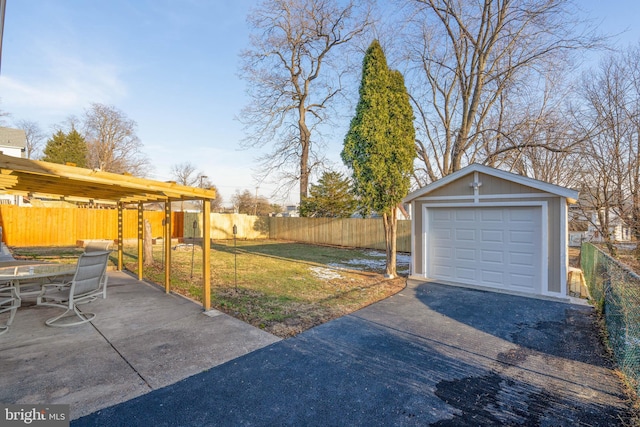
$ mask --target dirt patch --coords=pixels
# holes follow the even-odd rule
[[[572,267],[579,268],[580,266],[580,248],[578,247],[569,247],[568,255],[569,257],[569,266]]]

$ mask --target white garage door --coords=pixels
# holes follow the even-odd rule
[[[428,228],[426,258],[427,274],[429,278],[465,284],[485,286],[516,291],[540,294],[542,286],[542,220],[541,207],[490,207],[474,208],[427,208]]]

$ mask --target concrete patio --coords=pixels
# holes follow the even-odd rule
[[[281,339],[215,310],[204,313],[200,305],[178,295],[166,294],[160,287],[140,281],[123,272],[109,272],[108,296],[106,300],[98,299],[85,310],[98,314],[92,323],[66,328],[45,327],[44,321],[60,312],[55,308],[35,306],[35,300],[24,300],[8,333],[0,336],[0,360],[2,364],[2,386],[0,390],[0,403],[52,404],[69,404],[72,419],[133,398],[163,387],[273,343]]]

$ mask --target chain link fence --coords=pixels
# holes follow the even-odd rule
[[[620,368],[630,381],[636,392],[640,395],[640,277],[624,265],[620,263],[590,243],[584,243],[581,247],[581,268],[592,299],[598,309],[604,316],[610,346]]]

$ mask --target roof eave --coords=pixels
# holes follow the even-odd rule
[[[572,204],[576,203],[579,195],[578,191],[555,185],[531,178],[509,172],[504,171],[476,163],[470,165],[440,179],[407,195],[403,200],[404,203],[408,203],[414,200],[425,196],[429,193],[471,173],[478,172],[496,177],[541,190],[542,191],[566,198],[567,202]]]

